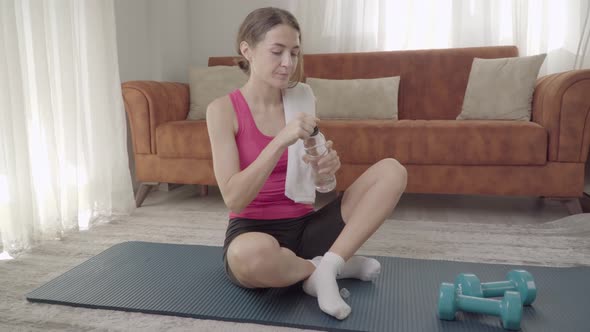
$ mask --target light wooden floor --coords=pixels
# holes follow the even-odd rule
[[[404,194],[390,218],[398,220],[415,221],[422,221],[474,223],[538,224],[569,216],[568,212],[564,205],[556,201],[548,201],[533,197],[478,196],[468,195],[409,194]],[[198,186],[184,186],[168,191],[157,190],[149,194],[143,206],[163,205],[162,204],[174,206],[188,200],[198,197]],[[218,209],[224,209],[223,201],[217,187],[209,185],[209,193],[207,197],[199,197],[199,201],[205,199],[207,206]],[[333,194],[318,195],[316,206],[321,206],[334,198]]]

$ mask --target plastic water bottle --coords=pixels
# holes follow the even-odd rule
[[[315,127],[313,132],[309,138],[304,141],[304,147],[307,155],[312,157],[310,161],[313,170],[314,182],[317,191],[321,193],[326,193],[335,189],[336,185],[336,176],[329,174],[318,174],[318,160],[329,153],[329,151],[325,144],[327,143],[322,133],[320,133],[318,127]]]

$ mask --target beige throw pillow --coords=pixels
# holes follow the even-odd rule
[[[313,78],[307,78],[306,83],[310,85],[317,99],[316,114],[321,119],[392,119],[397,120],[398,116],[398,92],[400,77],[390,77],[370,79],[336,80]]]
[[[463,102],[462,111],[456,120],[511,120],[530,121],[532,107],[531,103],[538,74],[546,54],[532,56],[494,59],[484,59],[474,58]]]
[[[207,106],[215,99],[223,96],[244,85],[247,81],[248,77],[241,70],[238,66],[214,66],[210,67],[191,67],[189,76],[190,96],[190,109],[187,120],[196,120],[205,119],[206,111]]]

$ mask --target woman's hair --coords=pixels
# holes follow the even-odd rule
[[[243,41],[247,42],[251,47],[255,47],[264,37],[267,32],[276,26],[281,24],[285,24],[296,30],[299,34],[299,40],[301,43],[301,33],[299,24],[294,16],[288,11],[283,9],[272,7],[267,7],[254,10],[247,16],[240,26],[236,42],[236,49],[240,57],[237,61],[238,66],[248,75],[250,74],[250,64],[240,51],[240,43]],[[290,78],[290,86],[296,85],[303,77],[303,60],[302,51],[297,54],[298,61],[295,71]]]

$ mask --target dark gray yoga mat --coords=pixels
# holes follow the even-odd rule
[[[452,282],[456,274],[463,272],[476,273],[483,282],[503,280],[506,272],[517,266],[408,259],[391,257],[375,257],[382,263],[382,273],[376,281],[339,280],[339,286],[347,288],[351,294],[347,301],[352,308],[352,313],[345,321],[339,321],[321,312],[315,298],[305,295],[299,285],[281,289],[249,290],[239,288],[226,279],[222,264],[222,251],[220,247],[139,242],[124,242],[108,249],[26,295],[29,301],[94,308],[119,310],[209,319],[338,331],[504,331],[498,317],[473,314],[458,314],[456,321],[442,321],[437,318],[438,287],[442,281]],[[590,267],[557,268],[518,266],[533,273],[538,289],[538,296],[532,307],[524,307],[521,331],[590,331]]]

